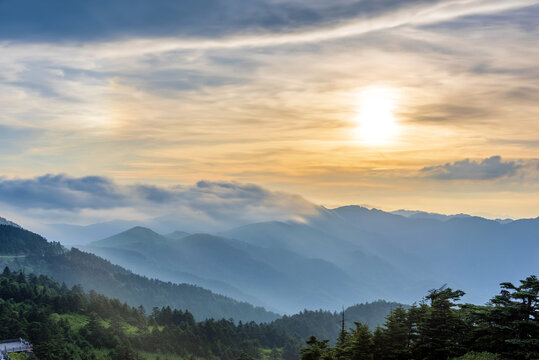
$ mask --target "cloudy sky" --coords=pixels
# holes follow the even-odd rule
[[[151,0],[81,1],[65,0],[0,0],[0,204],[6,209],[0,216],[22,217],[24,213],[70,214],[70,222],[89,222],[113,216],[122,207],[122,216],[140,217],[172,197],[175,209],[195,211],[201,195],[237,204],[241,209],[271,217],[288,207],[303,214],[307,201],[331,207],[348,204],[364,204],[388,210],[403,208],[452,213],[464,212],[491,217],[539,217],[539,17],[539,0]]]

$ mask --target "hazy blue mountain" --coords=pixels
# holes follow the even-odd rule
[[[307,339],[313,335],[320,339],[330,339],[331,343],[335,343],[341,330],[342,322],[342,312],[333,312],[321,310],[313,311],[305,310],[297,314],[283,317],[274,321],[273,325],[282,331],[289,333],[303,339]],[[355,328],[354,322],[366,323],[373,330],[378,326],[382,326],[386,320],[386,316],[394,309],[400,306],[407,307],[395,302],[388,302],[379,300],[369,303],[364,303],[351,306],[344,310],[345,325],[345,329],[351,329]]]
[[[222,235],[231,238],[239,239],[252,245],[268,248],[284,249],[290,251],[296,252],[312,258],[331,258],[332,256],[339,257],[345,251],[353,251],[358,249],[358,246],[353,244],[345,238],[334,232],[328,227],[334,225],[334,222],[329,222],[328,226],[315,227],[307,223],[273,221],[246,225],[222,233]]]
[[[502,218],[498,218],[494,220],[502,224],[506,224],[514,221],[514,220],[510,218],[500,219]]]
[[[170,282],[195,284],[241,301],[245,301],[259,305],[265,305],[262,301],[241,291],[225,281],[207,278],[200,274],[196,275],[188,271],[190,262],[197,262],[197,256],[177,253],[175,246],[178,239],[172,239],[168,236],[161,235],[147,228],[137,226],[118,234],[92,243],[81,248],[122,266],[138,274]],[[171,237],[175,237],[182,232],[175,232]]]
[[[177,231],[172,232],[164,235],[166,237],[173,240],[179,240],[188,236],[192,234],[186,232],[177,230]]]
[[[60,242],[66,246],[73,246],[86,245],[94,241],[112,236],[137,226],[148,227],[163,234],[168,237],[175,238],[180,238],[190,234],[176,229],[182,228],[177,222],[169,221],[168,218],[156,218],[145,221],[132,221],[116,220],[86,225],[56,224],[49,224],[43,227],[41,231],[45,237],[53,239]]]
[[[358,286],[368,290],[361,293],[361,301],[372,300],[371,296],[375,294],[382,298],[408,303],[418,300],[427,290],[447,283],[451,286],[464,289],[468,294],[464,300],[481,303],[487,301],[491,294],[497,292],[499,278],[506,278],[515,281],[536,272],[539,267],[539,219],[533,219],[502,222],[466,215],[457,215],[439,218],[422,214],[415,216],[405,216],[357,206],[347,206],[331,210],[323,209],[305,222],[271,222],[252,224],[227,231],[224,235],[266,248],[283,247],[299,253],[321,258],[334,263],[356,280]]]
[[[370,210],[359,207],[344,207],[333,210],[338,214],[345,218],[358,229],[377,233],[383,242],[396,249],[402,249],[429,265],[423,269],[425,273],[434,272],[441,283],[448,283],[452,286],[461,288],[468,293],[467,301],[482,302],[488,300],[489,294],[496,293],[498,279],[503,278],[515,281],[536,272],[539,267],[539,219],[526,219],[503,223],[478,217],[454,217],[445,221],[421,218],[409,218],[376,210]]]
[[[399,215],[410,218],[415,218],[432,219],[444,221],[454,218],[459,218],[472,217],[471,215],[459,213],[459,214],[448,215],[436,213],[422,211],[408,210],[401,209],[401,210],[392,211],[391,214]],[[514,220],[509,218],[503,219],[498,218],[494,221],[504,224],[514,221]]]
[[[306,308],[337,308],[343,304],[357,301],[361,294],[369,294],[370,288],[358,286],[358,282],[337,266],[326,260],[309,258],[285,249],[260,247],[240,241],[207,234],[197,234],[185,236],[174,240],[158,234],[147,228],[137,227],[111,237],[91,243],[86,249],[134,271],[138,273],[172,281],[182,280],[207,287],[213,291],[281,311],[291,313]]]
[[[271,221],[244,225],[212,236],[201,234],[191,235],[160,230],[173,228],[173,216],[168,217],[166,227],[162,218],[146,223],[159,225],[154,230],[168,235],[140,231],[140,236],[128,236],[130,240],[122,243],[119,238],[91,244],[91,251],[138,273],[171,281],[181,281],[200,285],[231,297],[288,313],[303,309],[338,309],[342,305],[375,300],[380,298],[403,303],[418,301],[430,289],[446,284],[467,291],[466,301],[482,303],[498,290],[498,279],[516,281],[537,271],[539,255],[538,248],[539,220],[490,220],[465,214],[449,215],[403,210],[392,213],[358,206],[348,206],[335,209],[317,208],[317,212],[301,221]]]
[[[42,231],[43,234],[46,238],[61,242],[64,246],[84,245],[96,240],[111,236],[127,229],[140,225],[138,222],[118,220],[117,220],[93,224],[85,226],[66,224],[52,224],[46,225]]]
[[[471,217],[471,215],[464,214],[460,214],[448,215],[443,214],[420,211],[406,210],[402,209],[400,210],[392,211],[391,214],[400,215],[405,217],[412,218],[421,219],[419,218],[428,219],[432,219],[444,221],[454,218],[459,217]]]
[[[356,297],[352,302],[345,302],[344,305],[364,301],[372,301],[381,298],[393,300],[397,299],[402,302],[412,302],[418,299],[418,295],[438,284],[433,280],[429,282],[430,276],[417,277],[417,273],[424,273],[424,267],[418,259],[402,250],[388,245],[386,241],[376,234],[364,231],[348,223],[346,219],[335,213],[324,209],[318,217],[310,219],[308,223],[285,222],[272,222],[252,224],[225,232],[225,236],[238,239],[253,245],[269,249],[283,247],[288,250],[314,258],[318,258],[332,263],[353,278]],[[351,297],[345,295],[342,300],[347,300]]]
[[[60,282],[64,282],[69,286],[80,284],[87,290],[93,290],[111,297],[117,298],[134,306],[142,305],[149,310],[156,306],[169,306],[180,309],[188,309],[199,320],[207,318],[233,318],[237,320],[247,321],[268,322],[276,319],[278,315],[258,307],[223,296],[216,294],[197,286],[160,281],[137,275],[119,266],[113,264],[97,256],[74,249],[68,250],[61,247],[59,243],[53,243],[49,242],[39,235],[21,228],[10,226],[0,225],[0,264],[2,268],[7,265],[13,270],[22,269],[28,273],[43,274],[51,277]]]

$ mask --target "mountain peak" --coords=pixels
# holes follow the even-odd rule
[[[138,234],[143,233],[147,234],[149,233],[158,234],[149,228],[141,226],[135,226],[119,234]]]
[[[92,245],[101,246],[113,246],[122,244],[124,245],[130,243],[155,243],[162,242],[168,238],[163,236],[148,228],[140,226],[136,226],[127,230],[115,235],[108,237],[104,239],[93,242]]]

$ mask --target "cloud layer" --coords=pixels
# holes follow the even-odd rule
[[[537,172],[526,164],[538,154],[539,54],[538,41],[539,0],[361,0],[238,0],[74,1],[0,0],[0,162],[7,192],[21,191],[20,203],[37,206],[23,189],[49,189],[50,199],[40,199],[39,216],[77,214],[103,219],[120,212],[115,206],[123,204],[122,213],[134,219],[176,210],[187,203],[183,213],[203,214],[211,220],[211,208],[200,210],[189,204],[186,189],[197,189],[195,199],[201,202],[204,187],[190,186],[203,178],[213,184],[250,183],[303,195],[317,203],[332,206],[353,203],[367,203],[390,210],[412,206],[438,212],[490,212],[493,206],[510,210],[500,216],[537,216]],[[391,88],[395,94],[395,116],[398,129],[388,146],[371,147],[357,136],[360,93],[371,87]],[[93,180],[110,196],[90,198],[90,193],[74,188],[67,177],[35,177],[43,173],[103,174],[107,177]],[[447,179],[474,179],[459,184],[459,192]],[[280,212],[273,207],[263,206],[252,213]],[[483,160],[496,153],[511,161]],[[221,218],[229,214],[211,202]],[[418,174],[418,170],[430,164],[438,165]],[[25,184],[8,181],[17,175]],[[474,202],[467,201],[473,193],[478,196]],[[212,191],[220,192],[220,186],[210,186]],[[472,158],[468,163],[454,160]]]
[[[107,220],[124,219],[129,210],[147,219],[165,217],[169,220],[190,225],[189,229],[206,227],[211,228],[219,227],[224,228],[246,223],[269,220],[298,220],[302,217],[316,212],[315,206],[299,196],[280,192],[273,192],[256,185],[225,182],[200,181],[192,186],[174,186],[164,187],[143,184],[133,185],[121,185],[110,179],[98,176],[90,176],[77,178],[64,175],[46,175],[24,179],[0,179],[0,203],[26,211],[44,211],[52,210],[57,222],[62,221],[62,214],[74,212],[84,214],[80,220],[85,221],[85,211],[105,212]],[[187,223],[195,222],[196,226]]]
[[[463,160],[436,166],[426,167],[421,170],[427,177],[442,180],[492,180],[515,175],[522,166],[513,161],[502,161],[501,156],[493,156],[479,161],[471,161],[468,159]]]

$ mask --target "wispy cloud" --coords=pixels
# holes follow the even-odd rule
[[[112,12],[99,8],[99,18],[88,18],[96,24],[88,24],[70,21],[74,17],[87,18],[88,8],[75,6],[74,11],[80,14],[58,13],[65,23],[53,27],[46,23],[42,25],[45,30],[59,30],[51,37],[35,41],[31,35],[41,32],[33,30],[28,34],[30,42],[26,47],[41,56],[56,57],[60,48],[66,51],[76,50],[92,58],[111,58],[135,56],[185,50],[231,49],[249,47],[271,47],[302,43],[316,43],[361,35],[372,32],[403,26],[417,26],[440,23],[467,16],[495,13],[539,4],[539,0],[514,0],[510,2],[502,0],[466,0],[426,1],[420,0],[399,2],[359,1],[343,5],[336,2],[334,8],[314,9],[302,2],[301,5],[284,5],[280,3],[248,2],[236,0],[228,4],[216,1],[204,10],[204,6],[185,5],[184,9],[175,2],[166,1],[145,11],[143,6],[139,8],[140,19],[124,23],[100,18],[102,14],[113,13],[124,7],[115,5]],[[4,11],[4,26],[11,30],[10,24],[15,20],[19,27],[24,23],[24,19],[18,19],[22,11],[15,6],[15,15]],[[69,43],[52,48],[45,43],[63,42],[63,35],[81,32],[75,44]],[[103,41],[81,45],[89,34],[99,34],[99,30],[105,32]],[[10,34],[16,38],[30,27],[24,26],[20,29],[15,25],[16,31],[2,31],[9,41]],[[162,31],[152,31],[155,23],[155,16],[163,16],[171,22],[156,28]],[[31,16],[32,21],[39,19],[53,21],[54,16],[47,18],[40,13]],[[189,21],[183,22],[176,17],[169,17],[171,10],[180,14],[180,18],[187,16]],[[223,16],[223,12],[227,14],[243,14],[251,17],[247,19]],[[215,34],[207,34],[203,29],[217,29]],[[211,27],[199,27],[208,21],[215,24]],[[9,42],[2,47],[7,50],[13,47]],[[150,27],[141,29],[141,24],[147,23]],[[218,19],[226,19],[226,23],[220,24]],[[176,33],[186,33],[178,36],[170,36]],[[120,35],[121,41],[113,40]]]
[[[3,174],[30,180],[42,173],[105,174],[110,180],[117,202],[136,212],[129,202],[131,196],[147,209],[159,203],[150,199],[177,199],[166,185],[151,189],[152,184],[194,184],[200,179],[239,181],[302,194],[319,203],[336,205],[354,202],[386,205],[405,192],[411,196],[424,193],[427,184],[434,197],[445,197],[448,181],[435,181],[425,173],[418,179],[417,172],[427,164],[453,164],[454,159],[479,158],[498,153],[518,166],[537,155],[539,74],[536,19],[539,14],[539,1],[515,0],[380,1],[376,0],[295,1],[205,0],[198,2],[159,1],[65,2],[58,14],[38,0],[0,1],[0,147]],[[392,87],[399,98],[394,110],[400,130],[388,147],[370,148],[356,138],[358,94],[369,86]],[[521,190],[528,210],[521,204],[513,207],[518,215],[533,213],[537,180],[528,165],[502,181],[469,181],[466,196],[473,191],[506,192],[505,202]],[[105,197],[74,212],[113,215]],[[73,191],[56,198],[66,206],[47,210],[68,212],[70,199],[84,200],[86,195]],[[142,188],[131,194],[123,184],[146,183],[147,199]],[[409,207],[408,199],[394,207]],[[134,215],[146,217],[147,211]]]

